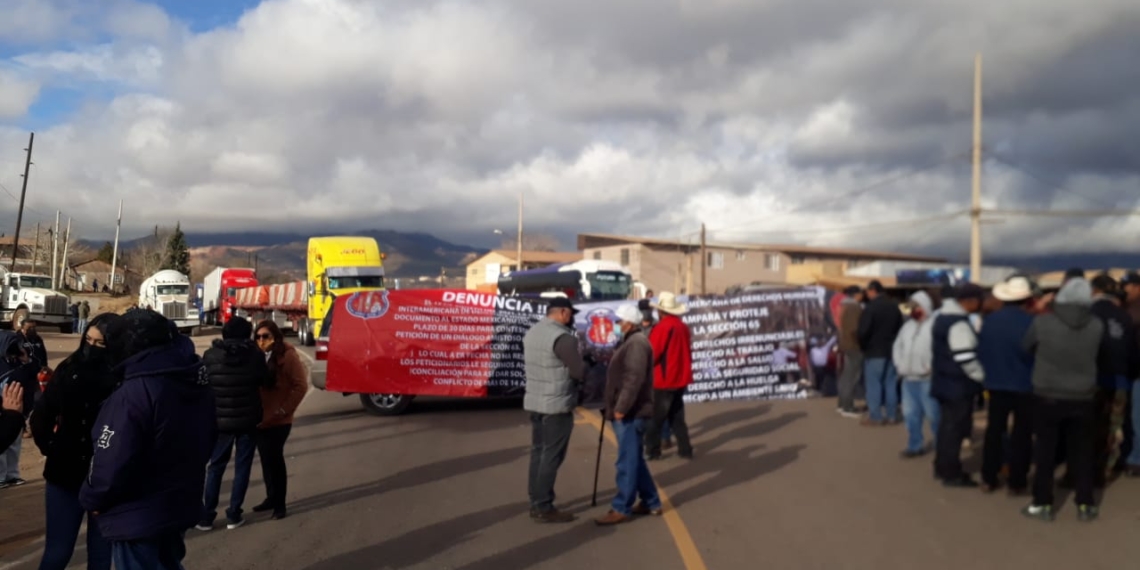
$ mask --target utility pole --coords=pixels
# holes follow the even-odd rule
[[[523,270],[523,194],[520,190],[518,205],[518,218],[517,241],[517,253],[516,266],[519,271]]]
[[[70,237],[71,218],[69,216],[66,230],[64,236],[63,252],[59,262],[60,287],[66,287],[66,281],[68,262],[67,264],[68,248]]]
[[[116,228],[115,239],[113,249],[113,256],[110,277],[110,289],[113,293],[114,289],[117,262],[117,255],[119,242],[122,208],[123,199],[120,199]]]
[[[11,267],[11,271],[16,271],[16,263],[19,245],[19,239],[22,223],[22,219],[29,176],[34,138],[34,132],[31,132],[29,140],[29,145],[26,151],[26,160],[18,211],[16,228],[13,240],[13,245]]]
[[[258,272],[259,261],[257,253],[253,253],[253,265],[255,277],[257,276]]]
[[[693,290],[693,257],[691,249],[687,247],[685,256],[687,265],[685,285],[685,295],[691,295]]]
[[[681,286],[681,282],[683,270],[683,266],[681,262],[678,262],[677,266],[677,270],[675,276],[673,290],[675,294],[679,292]]]
[[[981,164],[982,140],[981,136],[982,106],[982,55],[977,53],[975,60],[974,105],[972,176],[971,236],[970,249],[970,280],[977,283],[981,275],[982,256],[980,227],[981,223]]]
[[[57,275],[58,261],[59,239],[60,211],[57,209],[55,224],[53,232],[52,268],[51,274],[52,286],[53,291],[57,289]]]
[[[38,221],[37,223],[34,246],[32,260],[32,267],[31,271],[33,274],[36,272],[38,263],[38,255],[39,239],[41,232],[41,225]]]
[[[701,224],[700,241],[701,269],[700,274],[700,287],[701,295],[707,295],[706,285],[707,285],[706,279],[707,265],[708,267],[707,254],[706,229],[704,222]]]

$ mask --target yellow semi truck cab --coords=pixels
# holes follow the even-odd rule
[[[335,236],[331,237],[311,237],[308,244],[307,264],[308,318],[299,331],[303,344],[312,346],[325,316],[331,308],[336,297],[361,291],[377,290],[385,288],[383,261],[384,257],[375,239],[367,237]]]

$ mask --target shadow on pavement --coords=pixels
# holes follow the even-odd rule
[[[413,487],[461,476],[484,469],[498,466],[525,457],[529,448],[516,447],[449,459],[408,469],[379,480],[301,499],[289,505],[291,514],[296,514],[328,508],[337,505],[405,488]],[[521,509],[526,510],[525,504]]]
[[[554,559],[594,540],[613,534],[617,530],[612,527],[598,527],[589,519],[580,519],[565,530],[501,552],[474,562],[458,567],[458,570],[495,570],[528,568]]]
[[[802,412],[785,413],[777,417],[739,426],[707,440],[694,440],[693,445],[699,461],[702,454],[706,454],[732,441],[760,437],[780,429],[800,419],[807,417],[808,413]]]
[[[408,413],[417,415],[422,414],[454,413],[484,410],[499,410],[516,409],[522,411],[522,398],[439,398],[421,397],[415,399],[409,409]]]
[[[291,451],[287,452],[287,457],[292,458],[299,457],[362,445],[371,444],[380,441],[408,436],[422,432],[431,431],[431,428],[424,428],[380,435],[373,437],[338,443],[331,445],[320,445],[299,451]],[[309,439],[315,439],[319,437],[331,437],[342,436],[349,432],[334,433],[308,436],[307,438],[297,438],[302,440]],[[292,439],[289,444],[295,443]]]
[[[384,542],[339,555],[309,566],[304,570],[338,570],[354,568],[404,568],[422,563],[458,545],[475,539],[480,531],[495,524],[526,512],[528,508],[527,502],[519,502],[459,516],[425,527],[413,530]]]
[[[318,425],[323,423],[339,421],[345,419],[363,417],[367,415],[363,409],[356,409],[352,410],[341,410],[316,414],[306,415],[297,417],[294,421],[294,427],[298,428],[313,425]]]
[[[698,422],[689,425],[690,437],[699,436],[723,427],[754,419],[771,411],[772,407],[769,403],[761,406],[741,408],[711,415]]]
[[[670,499],[675,507],[753,480],[795,462],[806,445],[800,444],[785,447],[753,457],[754,452],[764,449],[764,445],[752,445],[736,451],[720,451],[698,456],[696,460],[673,469],[656,478],[659,484],[671,485],[713,473],[712,477],[704,478],[701,482],[672,493]]]

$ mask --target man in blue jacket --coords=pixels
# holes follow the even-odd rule
[[[982,391],[985,373],[977,357],[978,337],[968,317],[980,311],[985,295],[983,288],[971,283],[964,283],[957,288],[954,299],[946,299],[932,327],[933,372],[931,395],[940,403],[940,422],[936,442],[935,475],[946,487],[977,488],[977,482],[964,471],[960,456],[962,442],[970,437],[973,425],[974,398]]]
[[[1009,461],[1009,474],[1008,483],[1010,494],[1018,495],[1028,491],[1028,473],[1032,459],[1032,425],[1033,391],[1032,380],[1033,356],[1023,349],[1023,341],[1034,319],[1029,310],[1029,301],[1034,298],[1034,285],[1027,277],[1016,275],[993,287],[993,296],[1003,303],[1003,307],[985,317],[979,337],[978,357],[985,371],[985,388],[989,391],[988,420],[985,434],[982,473],[983,491],[992,492],[1000,487],[999,474],[1008,455]],[[1007,428],[1011,414],[1013,418],[1012,432]],[[1008,434],[1008,450],[1005,443]]]
[[[95,445],[89,476],[81,491],[80,502],[92,513],[104,537],[111,541],[116,570],[181,570],[185,551],[184,534],[200,517],[206,464],[210,457],[216,432],[214,397],[190,339],[177,333],[170,322],[154,311],[134,309],[113,324],[106,335],[109,354],[122,384],[103,405],[92,433]]]

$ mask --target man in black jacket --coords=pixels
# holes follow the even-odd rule
[[[32,362],[24,348],[19,335],[8,331],[0,331],[0,387],[13,384],[21,386],[23,402],[22,407],[23,411],[20,431],[22,435],[24,425],[34,406],[35,396],[40,390],[37,379],[38,365]],[[27,482],[21,477],[19,464],[23,438],[18,436],[13,443],[0,450],[0,489],[22,485]]]
[[[1093,301],[1091,312],[1104,323],[1104,335],[1097,363],[1097,373],[1098,385],[1096,399],[1097,412],[1095,485],[1102,489],[1119,457],[1122,434],[1117,435],[1123,428],[1125,412],[1131,389],[1131,379],[1135,377],[1136,342],[1133,322],[1127,311],[1120,306],[1116,296],[1118,288],[1116,281],[1109,276],[1102,274],[1092,279]]]
[[[859,344],[864,356],[864,377],[868,415],[864,420],[864,425],[875,425],[894,424],[899,422],[899,389],[897,373],[892,360],[894,342],[904,321],[899,305],[884,294],[882,284],[878,281],[871,281],[865,293],[868,302],[859,320],[858,331]],[[886,412],[885,419],[882,412],[885,406]]]
[[[242,506],[249,483],[255,449],[254,433],[263,416],[259,388],[267,384],[271,379],[264,355],[252,340],[252,325],[245,319],[231,318],[223,328],[222,339],[214,341],[212,347],[205,352],[203,359],[210,383],[215,393],[218,438],[208,469],[205,487],[203,516],[196,528],[203,531],[212,530],[217,514],[222,479],[230,459],[232,450],[236,447],[235,473],[229,508],[226,512],[228,530],[236,529],[244,524]]]

